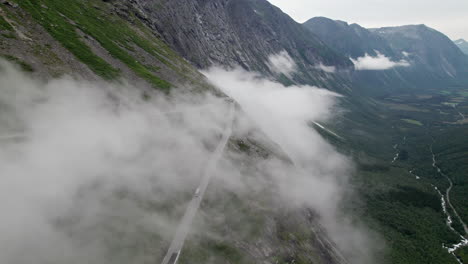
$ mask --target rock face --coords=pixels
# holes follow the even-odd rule
[[[434,88],[449,84],[458,85],[468,82],[468,59],[447,36],[424,25],[412,25],[397,27],[390,27],[374,29],[366,29],[356,24],[349,24],[345,22],[320,17],[311,19],[303,25],[317,35],[329,46],[347,56],[354,59],[367,55],[375,57],[380,53],[392,61],[397,62],[405,61],[410,67],[391,67],[386,70],[362,71],[355,71],[353,75],[353,81],[366,91],[375,95],[409,89]],[[381,87],[379,90],[374,87]]]
[[[461,50],[466,54],[468,55],[468,42],[466,40],[462,39],[459,39],[453,42],[461,49],[459,50]]]
[[[364,56],[366,53],[372,56],[377,56],[376,51],[393,57],[397,57],[397,55],[391,48],[385,39],[376,34],[375,34],[357,24],[349,24],[343,21],[335,20],[323,17],[315,17],[302,24],[321,38],[328,45],[343,54],[355,58]]]
[[[165,41],[187,59],[200,68],[204,68],[214,65],[233,67],[239,65],[245,69],[268,74],[272,74],[267,62],[270,55],[287,51],[301,69],[301,74],[295,78],[307,82],[320,83],[320,80],[331,78],[326,72],[318,69],[315,65],[335,66],[340,69],[348,69],[353,66],[350,60],[329,48],[319,38],[296,22],[266,0],[176,0],[169,1],[161,0],[134,0],[132,1],[116,1],[116,9],[134,9],[146,24],[163,37]]]

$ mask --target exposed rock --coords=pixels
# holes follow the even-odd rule
[[[295,80],[304,83],[322,84],[333,77],[314,66],[321,64],[329,66],[334,66],[339,69],[348,69],[353,66],[349,59],[333,51],[314,35],[266,0],[175,0],[171,1],[155,0],[135,0],[127,1],[117,0],[114,4],[117,10],[127,14],[129,8],[146,24],[152,28],[155,34],[159,34],[169,44],[183,56],[199,68],[205,68],[214,65],[220,65],[228,67],[240,66],[245,69],[273,75],[267,62],[270,55],[286,50],[299,66],[300,72],[294,76]]]
[[[10,1],[4,0],[0,0],[0,3],[6,5],[10,6],[14,8],[17,8],[18,6],[19,5]]]

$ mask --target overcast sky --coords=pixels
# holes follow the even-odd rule
[[[324,16],[334,19],[343,20],[352,23],[357,23],[365,27],[374,27],[391,26],[409,24],[425,24],[438,30],[446,34],[452,39],[464,38],[468,41],[468,0],[268,0],[273,4],[279,7],[286,13],[299,22],[304,22],[310,18],[317,16]]]

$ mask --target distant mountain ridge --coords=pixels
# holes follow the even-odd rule
[[[453,42],[461,49],[459,50],[461,50],[466,54],[468,55],[468,42],[466,40],[462,39],[459,39]]]
[[[446,35],[424,25],[406,25],[408,26],[391,27],[387,27],[376,29],[370,29],[370,31],[377,34],[386,40],[390,45],[392,49],[398,53],[405,52],[409,54],[410,59],[420,67],[428,71],[438,74],[442,77],[444,73],[451,77],[455,77],[460,74],[465,74],[468,70],[468,59]]]
[[[302,24],[321,38],[327,45],[349,57],[356,59],[367,55],[374,57],[380,54],[392,61],[409,63],[409,67],[391,67],[387,70],[375,71],[357,71],[354,75],[354,80],[361,86],[367,86],[369,92],[382,93],[393,90],[426,87],[436,88],[441,85],[468,83],[468,57],[445,35],[424,25],[413,25],[367,29],[355,24],[351,24],[322,17],[315,17]],[[374,90],[376,86],[386,88],[379,91]]]
[[[392,57],[396,55],[384,38],[371,32],[357,24],[349,24],[346,22],[338,20],[334,20],[323,17],[317,17],[309,20],[303,24],[303,25],[317,35],[326,43],[336,50],[350,57],[355,58],[365,56],[366,53],[373,56],[377,55],[376,51],[386,54]]]

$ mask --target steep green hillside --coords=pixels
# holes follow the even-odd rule
[[[21,60],[35,64],[32,68],[40,68],[44,66],[56,66],[57,70],[64,64],[73,64],[69,61],[77,60],[88,67],[96,75],[107,80],[113,80],[121,78],[144,80],[152,86],[166,91],[174,84],[180,84],[186,82],[201,81],[201,75],[159,39],[145,26],[137,20],[131,23],[117,15],[113,10],[111,5],[103,1],[74,1],[45,0],[41,1],[17,1],[19,7],[15,8],[9,5],[2,5],[2,27],[10,32],[13,37],[9,39],[3,38],[0,53],[8,54],[12,53],[22,55]],[[64,51],[56,50],[52,41],[58,43],[74,56],[64,61]],[[56,74],[71,73],[76,74],[72,71],[57,72]],[[50,35],[51,39],[43,35]]]

